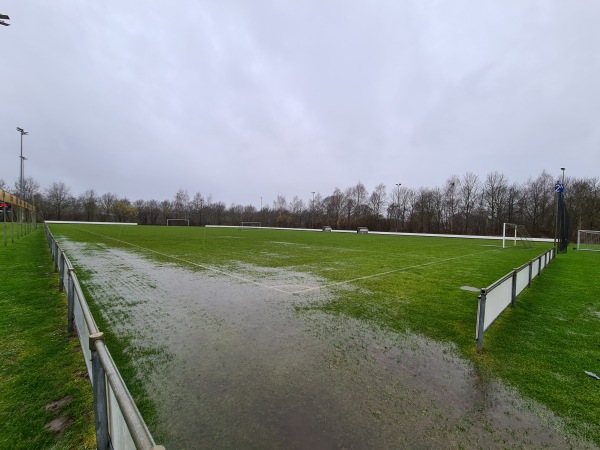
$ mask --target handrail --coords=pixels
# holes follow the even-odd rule
[[[122,413],[137,449],[153,449],[157,450],[155,443],[148,429],[115,364],[103,340],[96,340],[94,343],[107,379],[118,403]]]
[[[80,308],[84,323],[77,324],[84,327],[89,337],[88,347],[91,352],[91,368],[87,362],[86,350],[82,349],[88,370],[94,393],[94,408],[96,419],[96,439],[98,448],[102,450],[129,450],[131,445],[124,445],[120,448],[116,447],[117,443],[111,434],[109,417],[108,392],[112,392],[115,398],[129,434],[136,450],[165,450],[164,446],[156,444],[144,421],[111,356],[90,310],[74,270],[72,264],[52,234],[47,224],[44,225],[52,257],[55,263],[55,268],[60,271],[60,289],[66,288],[69,306],[68,311],[70,332],[74,319],[75,300]],[[65,272],[68,283],[64,286]],[[76,333],[84,332],[78,329]]]
[[[96,323],[93,317],[79,283],[77,276],[73,270],[69,273],[73,283],[74,290],[77,296],[80,300],[80,304],[84,318],[90,334],[98,333],[99,331]]]

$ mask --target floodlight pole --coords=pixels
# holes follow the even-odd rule
[[[396,183],[397,206],[396,217],[396,230],[398,233],[399,229],[399,221],[400,201],[400,189],[401,183]]]
[[[314,228],[314,201],[315,191],[312,191],[312,198],[311,215],[311,228]]]
[[[25,201],[24,198],[24,160],[26,159],[23,155],[23,136],[29,133],[22,128],[16,126],[16,130],[20,133],[20,179],[19,186],[21,201]],[[19,208],[20,214],[20,222],[22,225],[23,217],[23,207]]]
[[[23,155],[23,136],[28,134],[28,132],[23,129],[17,126],[16,130],[21,133],[19,134],[21,135],[20,142],[20,158],[21,162],[20,167],[20,182],[19,186],[21,199],[24,201],[24,178],[23,180],[24,174],[24,160],[26,159]]]
[[[565,228],[565,219],[564,214],[560,214],[561,211],[557,211],[557,219],[559,222],[559,240],[562,240],[564,238]],[[565,208],[564,203],[564,190],[565,168],[563,167],[561,168],[562,174],[562,191],[558,193],[558,204],[559,208],[564,209]]]

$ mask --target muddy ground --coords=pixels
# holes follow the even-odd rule
[[[302,290],[324,284],[324,280],[297,273],[238,265],[230,277],[227,271],[196,270],[150,260],[138,254],[99,246],[63,242],[67,255],[92,274],[87,284],[114,332],[132,340],[128,352],[138,370],[138,382],[143,383],[159,414],[159,432],[167,449],[232,448],[288,449],[445,448],[597,448],[592,444],[580,441],[565,432],[560,421],[544,407],[523,399],[496,380],[480,380],[470,363],[458,357],[452,347],[413,334],[396,335],[350,319],[294,307],[327,300],[334,294],[323,289]]]

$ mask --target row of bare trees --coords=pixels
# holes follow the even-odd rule
[[[461,177],[451,176],[442,187],[422,187],[415,189],[397,184],[389,191],[384,184],[377,185],[371,192],[360,182],[343,190],[338,187],[327,197],[315,192],[306,199],[296,196],[289,201],[279,194],[271,205],[259,209],[252,205],[231,204],[228,208],[224,203],[198,193],[191,196],[181,188],[171,200],[137,200],[133,202],[114,193],[97,194],[92,188],[76,197],[64,182],[56,182],[42,190],[35,180],[29,178],[24,181],[25,200],[34,201],[38,212],[38,219],[132,222],[151,225],[164,225],[169,218],[189,219],[190,225],[238,225],[243,221],[261,222],[263,226],[318,228],[328,225],[338,229],[352,229],[362,226],[381,231],[491,235],[500,234],[503,222],[524,224],[533,237],[552,237],[554,233],[555,213],[555,179],[545,171],[536,178],[531,178],[523,184],[511,183],[505,175],[497,172],[490,172],[483,178],[469,172]],[[573,229],[600,229],[600,181],[596,178],[568,178],[565,182],[566,195]],[[0,188],[11,191],[1,179]],[[12,192],[18,193],[17,185]]]

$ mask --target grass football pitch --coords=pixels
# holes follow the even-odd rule
[[[571,431],[600,445],[600,381],[586,375],[586,370],[600,375],[600,280],[597,275],[600,253],[572,251],[555,259],[517,299],[516,308],[508,308],[486,332],[484,353],[477,353],[474,339],[478,293],[462,290],[461,286],[486,287],[507,273],[550,248],[551,244],[537,242],[533,248],[513,247],[502,249],[500,240],[492,240],[344,233],[331,233],[262,229],[120,226],[52,224],[51,230],[60,242],[62,237],[75,241],[133,251],[157,260],[174,263],[193,270],[210,271],[270,288],[268,279],[261,280],[256,271],[245,273],[240,263],[311,274],[321,280],[318,285],[270,286],[293,294],[312,289],[326,288],[334,293],[331,301],[301,307],[318,309],[335,314],[344,314],[398,333],[419,333],[436,340],[451,343],[460,355],[471,361],[482,376],[500,378],[523,395],[545,405],[562,419]]]

